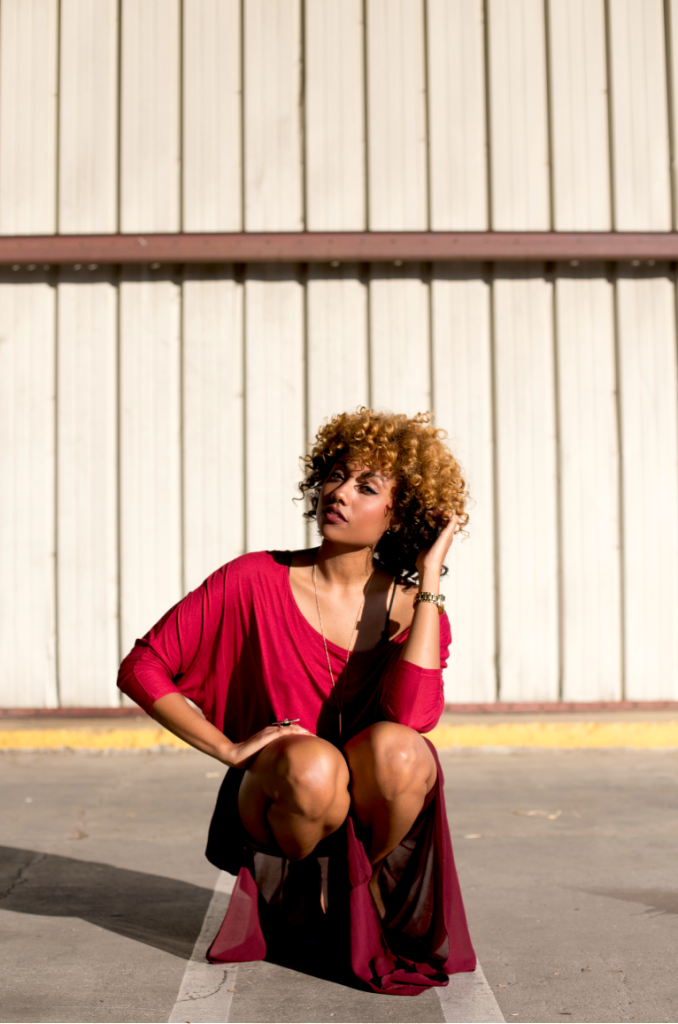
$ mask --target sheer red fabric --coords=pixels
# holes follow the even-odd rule
[[[375,721],[394,721],[424,733],[435,726],[443,707],[442,671],[420,668],[400,659],[407,631],[372,650],[353,654],[345,670],[346,650],[327,642],[331,662],[339,693],[343,691],[343,736],[339,738],[337,698],[330,685],[322,638],[298,610],[289,582],[289,553],[263,552],[241,556],[220,569],[167,613],[133,649],[120,666],[118,686],[148,712],[159,697],[178,690],[201,708],[205,717],[238,743],[276,720],[299,718],[303,727],[338,746]],[[293,938],[322,957],[345,959],[355,979],[381,993],[413,995],[430,986],[447,984],[447,974],[476,968],[455,868],[442,793],[443,777],[438,764],[438,782],[409,834],[385,861],[381,884],[387,917],[380,921],[367,886],[371,875],[370,863],[351,819],[299,866],[254,850],[240,824],[236,799],[242,773],[230,768],[224,780],[210,830],[207,857],[218,866],[238,876],[226,918],[209,951],[211,961],[259,960]],[[447,615],[441,616],[441,664],[444,669],[451,639]],[[320,914],[320,891],[325,893],[326,914]]]

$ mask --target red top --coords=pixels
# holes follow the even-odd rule
[[[306,730],[337,743],[337,693],[342,701],[343,741],[378,720],[392,720],[426,733],[435,726],[444,707],[442,671],[446,664],[451,638],[448,618],[444,613],[440,620],[440,670],[421,668],[400,658],[409,629],[371,650],[353,653],[345,670],[346,650],[328,640],[327,645],[337,689],[333,695],[321,634],[304,618],[293,596],[289,580],[289,552],[256,552],[238,557],[209,576],[202,585],[173,607],[134,648],[121,664],[118,687],[148,712],[159,697],[178,691],[199,706],[207,719],[239,743],[276,720],[299,718]]]

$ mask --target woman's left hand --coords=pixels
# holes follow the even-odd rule
[[[452,543],[459,520],[458,515],[453,515],[438,536],[432,546],[419,552],[416,562],[417,570],[421,579],[426,570],[440,572]]]

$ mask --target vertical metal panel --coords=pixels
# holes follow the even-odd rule
[[[56,663],[55,658],[54,495],[55,475],[54,344],[55,290],[46,283],[9,283],[5,272],[0,279],[0,485],[0,674],[3,706],[34,707],[53,707],[57,705]]]
[[[242,231],[241,184],[241,51],[240,0],[183,0],[183,231]]]
[[[613,162],[615,209],[615,229],[620,230],[671,230],[671,215],[664,17],[662,0],[615,0],[610,5],[610,49],[613,131]]]
[[[356,266],[348,265],[336,268],[311,267],[307,287],[307,319],[308,441],[312,440],[325,418],[369,404],[367,287],[359,278]]]
[[[461,271],[435,265],[431,286],[433,350],[433,401],[437,426],[448,430],[450,447],[461,464],[471,495],[468,537],[457,535],[447,561],[451,573],[442,582],[452,627],[453,640],[445,682],[446,700],[456,702],[493,702],[496,696],[495,649],[495,598],[493,496],[493,454],[490,315],[490,287],[482,278],[479,267]]]
[[[117,199],[118,145],[118,0],[61,0],[59,113],[59,229],[61,233],[116,232],[118,223]]]
[[[370,359],[371,405],[410,415],[431,409],[429,286],[416,267],[397,268],[390,265],[374,265],[370,282]]]
[[[667,0],[665,7],[666,16],[665,21],[668,33],[667,44],[668,76],[668,102],[670,122],[671,162],[670,177],[673,202],[672,207],[672,230],[676,229],[677,224],[678,174],[676,155],[676,146],[678,142],[678,0]]]
[[[243,285],[234,280],[231,267],[206,273],[193,269],[183,284],[183,401],[184,573],[186,590],[194,589],[208,574],[244,551],[243,321]]]
[[[246,537],[248,550],[303,547],[305,536],[302,502],[294,503],[293,498],[299,496],[296,486],[302,475],[299,461],[305,450],[304,335],[303,287],[295,278],[289,268],[269,266],[248,275],[245,285],[246,327]]]
[[[56,125],[58,10],[57,0],[4,0],[0,6],[0,233],[8,235],[21,234],[50,234],[56,230]]]
[[[424,41],[423,0],[366,0],[367,21],[368,185],[369,229],[374,230],[424,230],[428,224]]]
[[[305,113],[307,226],[309,230],[365,230],[365,149],[362,0],[305,0]]]
[[[69,279],[58,284],[58,350],[57,373],[58,413],[57,437],[58,480],[57,503],[59,644],[58,655],[61,706],[117,706],[116,676],[119,658],[118,587],[117,460],[117,293],[112,280],[93,283]]]
[[[306,290],[306,325],[307,333],[306,356],[307,405],[306,432],[307,451],[314,439],[317,431],[326,419],[341,412],[353,412],[360,406],[370,405],[368,319],[368,291],[366,283],[359,277],[357,265],[343,265],[338,268],[310,266]],[[315,525],[308,523],[307,543],[311,546],[318,542]]]
[[[549,49],[551,65],[551,127],[553,170],[553,217],[555,230],[605,231],[611,228],[611,212],[606,50],[604,0],[549,0]]]
[[[428,0],[427,15],[430,188],[431,226],[432,230],[488,230],[486,135],[486,107],[482,0]]]
[[[619,460],[617,423],[613,285],[603,276],[583,278],[560,277],[556,283],[557,367],[559,390],[559,439],[561,483],[563,700],[616,700],[622,698],[619,488]]]
[[[179,0],[122,0],[121,90],[121,175],[120,220],[122,232],[170,232],[180,230],[180,79]]]
[[[143,270],[128,270],[120,286],[120,524],[121,593],[121,646],[124,654],[181,595],[180,432],[180,294],[178,285],[168,280],[149,281]]]
[[[547,230],[550,226],[548,127],[543,0],[488,0],[489,34],[490,147],[491,159],[492,223],[493,230]]]
[[[301,51],[300,0],[248,0],[244,5],[244,130],[245,230],[252,231],[303,230],[302,129],[300,111],[301,79],[300,69]]]
[[[675,284],[666,277],[637,278],[623,276],[617,281],[620,391],[623,471],[624,619],[627,700],[678,699],[678,505],[678,424],[676,382]]]
[[[554,385],[552,284],[515,268],[500,270],[494,289],[498,544],[500,699],[507,701],[558,700],[559,655],[558,646],[558,590],[555,389]]]

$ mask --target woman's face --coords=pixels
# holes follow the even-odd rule
[[[377,470],[339,460],[334,464],[321,489],[318,511],[318,523],[321,534],[326,540],[358,547],[375,546],[391,523],[392,499],[395,483],[394,478],[383,475]]]

